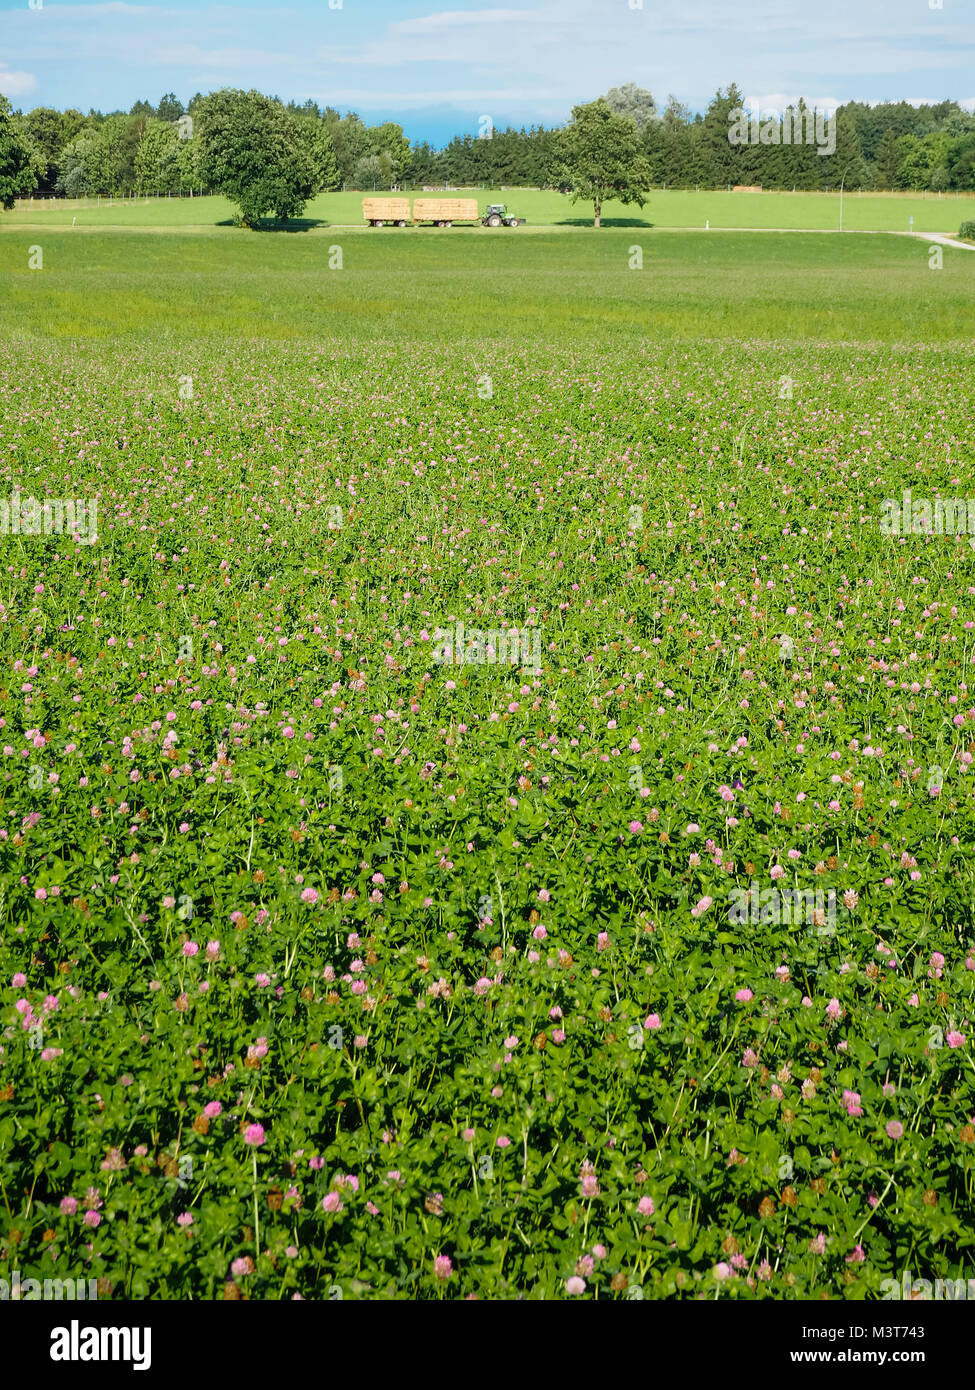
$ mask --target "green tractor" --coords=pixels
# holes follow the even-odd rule
[[[508,214],[505,204],[496,204],[487,206],[482,221],[482,226],[498,227],[502,225],[516,227],[527,221]]]

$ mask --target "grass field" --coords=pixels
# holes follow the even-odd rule
[[[837,230],[840,224],[838,193],[743,193],[652,190],[643,209],[608,201],[603,214],[603,226],[682,228],[751,228]],[[118,202],[73,200],[21,202],[13,213],[4,216],[0,225],[71,226],[75,217],[79,227],[215,227],[231,221],[234,207],[222,197],[192,198]],[[925,232],[956,233],[962,220],[972,217],[975,195],[945,195],[859,194],[854,191],[843,198],[843,228],[850,231],[910,231]],[[592,208],[557,193],[532,190],[477,191],[479,205],[504,201],[511,211],[528,219],[528,227],[517,229],[521,235],[540,227],[592,227]],[[308,230],[335,225],[363,225],[361,192],[322,194],[309,204],[299,225]],[[511,229],[468,229],[482,235],[498,235]],[[433,234],[437,228],[418,228],[415,233]]]
[[[884,533],[885,500],[969,496],[973,469],[975,257],[948,247],[933,271],[926,246],[903,238],[532,232],[296,235],[29,231],[12,216],[0,237],[0,495],[95,502],[98,536],[3,534],[0,580],[0,1202],[0,1277],[94,1277],[104,1298],[880,1298],[900,1277],[967,1277],[973,1216],[975,941],[974,552],[966,535]],[[513,665],[502,661],[512,627],[530,638]],[[760,909],[735,913],[754,884]]]
[[[750,339],[922,343],[969,341],[975,293],[975,257],[959,248],[943,247],[943,269],[931,271],[928,244],[904,238],[850,238],[840,251],[831,238],[795,235],[654,238],[612,228],[566,238],[553,231],[517,241],[503,235],[478,239],[476,253],[463,237],[410,235],[400,242],[371,231],[337,232],[334,239],[270,236],[227,229],[218,239],[191,235],[82,237],[52,230],[39,243],[13,230],[0,240],[0,268],[8,275],[0,320],[10,335],[27,329],[56,337],[96,338],[123,335],[175,341],[184,354],[202,339],[232,335],[248,338],[471,342],[506,338],[528,350],[533,342],[572,341],[597,354],[607,344],[692,336]],[[29,249],[42,245],[44,270],[29,270]],[[342,270],[328,270],[332,245],[342,248]],[[643,248],[643,269],[630,269],[634,245]]]

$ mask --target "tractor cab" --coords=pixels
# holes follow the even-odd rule
[[[493,204],[486,207],[482,222],[482,226],[497,227],[503,225],[515,228],[526,220],[508,214],[505,204]]]

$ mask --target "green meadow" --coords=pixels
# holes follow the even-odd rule
[[[221,337],[411,341],[572,340],[597,353],[601,345],[691,337],[786,341],[879,342],[927,344],[969,340],[975,299],[975,256],[961,248],[939,247],[943,268],[933,270],[929,244],[900,237],[829,237],[795,234],[659,235],[645,229],[511,235],[457,236],[337,228],[327,237],[248,232],[227,227],[204,237],[181,229],[165,235],[19,230],[14,222],[0,239],[0,267],[5,287],[0,314],[5,333],[106,340],[128,336],[191,340]],[[41,246],[43,270],[28,269],[32,246]]]
[[[975,701],[975,535],[882,529],[887,502],[973,492],[975,255],[902,237],[657,230],[717,215],[830,225],[833,199],[653,195],[643,225],[422,232],[352,228],[358,197],[322,199],[310,234],[235,230],[215,199],[86,211],[19,209],[0,225],[0,1278],[96,1278],[100,1299],[874,1300],[904,1278],[967,1278],[975,1213]],[[903,222],[908,200],[848,199],[849,217]],[[914,201],[936,230],[956,229],[955,202]],[[536,194],[538,222],[582,215]],[[42,498],[73,520],[44,532]]]
[[[837,230],[841,222],[839,193],[690,191],[652,189],[643,209],[610,201],[604,207],[603,226],[678,228],[758,228]],[[104,199],[21,201],[13,212],[0,219],[0,226],[57,226],[145,228],[212,227],[230,223],[235,209],[222,197],[151,198],[110,202]],[[846,191],[843,198],[843,228],[852,231],[910,231],[924,232],[957,233],[961,221],[974,215],[975,195],[862,193]],[[550,190],[476,190],[480,206],[503,201],[514,214],[528,218],[528,227],[516,229],[521,235],[540,227],[591,227],[591,207]],[[362,192],[325,193],[310,201],[298,226],[308,229],[338,225],[362,225]],[[404,196],[423,197],[422,190]]]

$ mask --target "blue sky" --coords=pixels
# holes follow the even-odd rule
[[[937,100],[951,96],[975,110],[975,0],[875,0],[535,0],[445,0],[281,0],[241,0],[231,5],[202,0],[0,0],[0,90],[23,110],[35,105],[126,110],[140,97],[156,102],[169,89],[182,98],[224,86],[254,87],[287,100],[308,98],[358,112],[367,120],[399,119],[410,137],[442,141],[454,133],[477,133],[482,115],[499,124],[561,123],[573,105],[629,80],[650,88],[661,105],[671,92],[694,109],[704,109],[714,89],[735,80],[751,100],[765,107],[783,107],[800,94],[821,107],[847,100]]]

